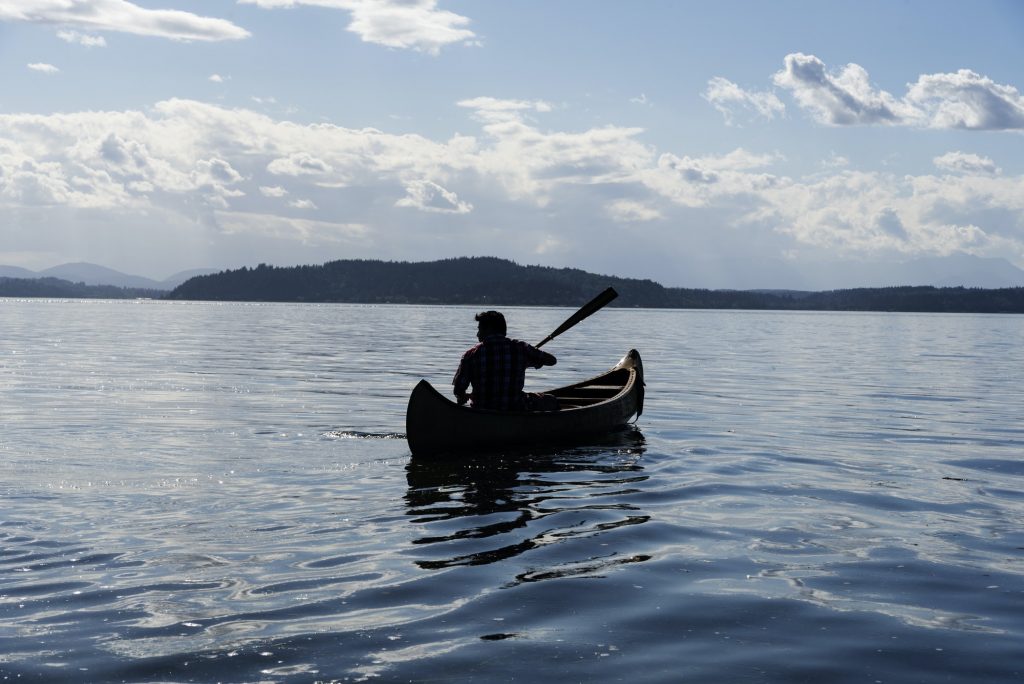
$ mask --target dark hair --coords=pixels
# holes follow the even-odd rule
[[[503,315],[497,311],[490,310],[476,314],[475,319],[478,323],[481,331],[505,335],[507,331],[506,321]]]

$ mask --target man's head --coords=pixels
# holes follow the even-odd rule
[[[487,336],[492,335],[506,335],[507,330],[505,318],[500,312],[491,310],[476,314],[475,319],[478,323],[478,339],[482,339]]]

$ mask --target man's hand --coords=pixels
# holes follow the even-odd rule
[[[456,395],[457,401],[459,405],[465,405],[470,398],[470,395],[465,393],[461,393]]]

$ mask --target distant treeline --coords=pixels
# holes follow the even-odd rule
[[[746,291],[667,288],[651,280],[620,278],[593,274],[577,269],[519,265],[507,260],[490,257],[474,257],[425,262],[390,262],[371,260],[341,260],[315,266],[279,267],[264,265],[192,278],[165,296],[170,299],[232,301],[449,304],[488,306],[527,305],[550,306],[579,306],[606,287],[613,286],[621,296],[611,305],[650,308],[937,312],[1024,313],[1024,288],[999,289],[914,287],[865,288],[819,292],[776,291]]]
[[[149,298],[159,298],[166,294],[166,291],[132,288],[125,288],[108,285],[88,285],[51,277],[41,278],[16,278],[0,277],[0,297],[57,298],[122,299]]]

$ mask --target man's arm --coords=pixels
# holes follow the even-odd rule
[[[543,366],[551,366],[556,365],[557,361],[555,356],[545,351],[538,349],[527,343],[524,343],[527,349],[527,358],[531,366],[535,368],[539,368]]]
[[[453,379],[453,390],[457,400],[458,404],[462,405],[466,403],[470,397],[467,391],[470,383],[470,374],[467,359],[468,354],[461,359],[459,366]]]

